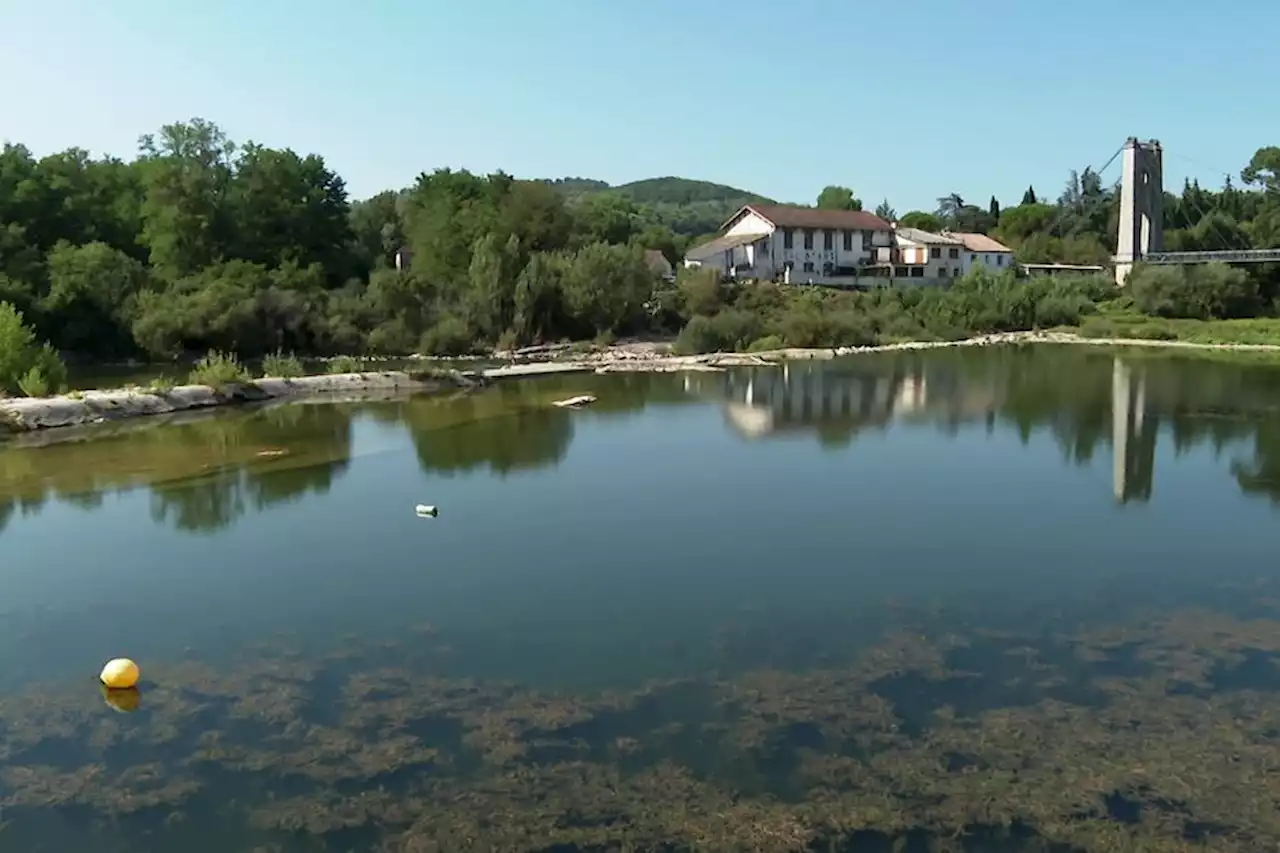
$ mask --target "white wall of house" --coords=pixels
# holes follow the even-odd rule
[[[962,246],[955,244],[928,244],[918,242],[899,236],[898,241],[901,263],[905,265],[923,266],[924,270],[922,277],[926,279],[944,281],[959,277],[964,274],[967,255]]]
[[[731,236],[753,234],[765,235],[770,234],[775,230],[773,224],[749,210],[725,232],[723,236]]]
[[[965,251],[963,270],[966,274],[975,267],[980,267],[997,272],[1013,268],[1013,254],[1009,252],[971,252]]]

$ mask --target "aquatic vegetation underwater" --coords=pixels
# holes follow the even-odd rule
[[[424,630],[394,645],[348,646],[320,659],[275,647],[226,668],[194,662],[151,666],[134,709],[104,707],[101,694],[78,686],[32,690],[0,699],[0,841],[8,849],[339,851],[851,851],[1256,851],[1280,845],[1280,624],[1269,599],[1254,619],[1203,609],[1168,612],[1069,633],[922,633],[917,627],[887,636],[849,662],[805,671],[761,670],[648,684],[643,690],[572,693],[443,677],[435,663],[453,654],[448,636]]]

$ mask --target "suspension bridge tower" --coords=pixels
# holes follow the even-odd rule
[[[1123,148],[1118,240],[1115,261],[1115,279],[1118,286],[1123,286],[1135,263],[1148,254],[1161,252],[1163,248],[1163,215],[1162,148],[1157,140],[1142,142],[1132,136],[1125,143]]]

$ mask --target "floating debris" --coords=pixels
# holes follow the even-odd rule
[[[596,402],[597,398],[592,395],[581,395],[557,401],[552,404],[558,407],[565,407],[574,408],[589,404]]]
[[[418,504],[415,508],[415,513],[420,517],[436,517],[438,514],[438,509],[435,505]]]

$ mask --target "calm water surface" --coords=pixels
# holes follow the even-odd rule
[[[498,386],[473,395],[274,407],[119,423],[74,434],[27,435],[0,446],[0,674],[0,846],[19,851],[681,851],[1255,851],[1280,846],[1280,366],[1043,346],[897,355],[727,373],[560,377]],[[141,661],[145,678],[138,693],[104,695],[94,680],[103,660],[123,654]],[[548,403],[581,392],[599,396],[595,407],[567,412]],[[416,503],[438,504],[437,519],[415,517]]]

